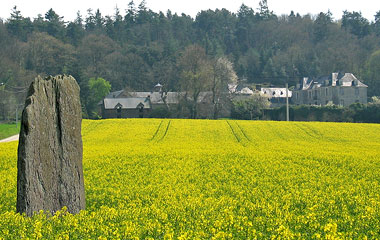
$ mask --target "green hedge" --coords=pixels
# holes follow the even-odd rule
[[[365,105],[357,103],[348,107],[330,106],[308,106],[310,105],[291,106],[289,109],[289,116],[291,121],[312,121],[335,122],[351,122],[374,123],[380,123],[380,104],[371,104]],[[285,121],[286,119],[286,108],[284,105],[283,107],[265,110],[262,119],[266,120]]]

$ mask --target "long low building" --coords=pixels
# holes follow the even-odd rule
[[[102,118],[141,118],[150,117],[153,111],[161,108],[170,109],[180,115],[172,117],[183,117],[188,114],[182,116],[178,108],[180,101],[183,101],[185,94],[181,92],[163,92],[159,91],[153,92],[133,92],[120,90],[120,91],[111,92],[98,104],[100,105]],[[212,92],[208,91],[209,92],[200,92],[197,103],[198,105],[198,118],[213,118],[213,113]],[[220,117],[229,117],[231,109],[229,103],[223,102],[219,112]]]

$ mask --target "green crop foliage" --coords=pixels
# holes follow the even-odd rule
[[[84,146],[84,168],[87,209],[74,216],[64,209],[53,216],[41,212],[30,218],[15,213],[16,200],[17,142],[0,144],[0,239],[248,239],[380,239],[380,125],[369,124],[285,122],[215,120],[126,119],[116,120],[83,121],[82,133]]]

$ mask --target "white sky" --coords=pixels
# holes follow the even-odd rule
[[[64,16],[66,21],[72,21],[76,16],[77,10],[81,11],[82,16],[86,17],[87,9],[91,8],[95,10],[99,8],[103,16],[108,15],[113,15],[116,4],[123,15],[126,8],[130,0],[108,0],[104,1],[68,0],[0,0],[0,18],[7,19],[10,15],[11,10],[15,4],[24,16],[34,18],[39,14],[43,15],[52,7],[60,16]],[[317,14],[322,11],[323,12],[331,11],[335,20],[340,19],[344,10],[353,11],[361,11],[364,17],[373,22],[376,11],[380,11],[380,1],[376,0],[268,0],[269,9],[278,15],[285,14],[289,14],[291,10],[302,15],[310,13]],[[185,13],[194,17],[199,11],[208,9],[225,8],[233,12],[237,12],[242,3],[246,4],[255,10],[258,8],[260,0],[170,0],[147,0],[147,6],[155,12],[163,11],[165,14],[168,8],[174,13]],[[136,7],[142,0],[135,0]]]

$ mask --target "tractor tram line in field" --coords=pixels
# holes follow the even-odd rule
[[[241,124],[238,124],[235,120],[235,124],[237,125],[241,132],[244,136],[249,142],[252,142],[250,138],[246,133],[244,129],[243,131],[243,128],[239,125]]]
[[[251,141],[244,131],[243,130],[236,121],[231,121],[226,120],[227,123],[231,130],[231,131],[235,138],[237,142],[241,144],[242,146],[247,147],[247,143],[248,145]],[[232,124],[230,123],[232,122]]]
[[[319,139],[324,139],[324,136],[318,131],[309,126],[308,124],[304,123],[295,123],[294,125],[296,126],[303,131],[312,138]]]
[[[171,120],[162,120],[157,128],[156,132],[153,135],[150,141],[160,142],[164,140],[167,135],[169,128],[170,128]]]
[[[153,141],[156,137],[158,133],[159,132],[162,125],[164,121],[165,120],[161,120],[160,123],[157,128],[155,132],[150,140]]]
[[[294,127],[295,126],[311,138],[315,138],[316,139],[321,138],[321,136],[316,136],[316,133],[312,131],[310,131],[312,130],[304,125],[306,124],[299,123],[295,122],[297,123],[294,123]]]
[[[171,122],[171,120],[169,120],[166,127],[165,131],[162,137],[158,140],[159,142],[163,140],[164,140],[164,139],[167,135]]]

